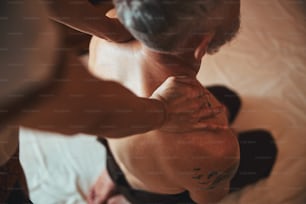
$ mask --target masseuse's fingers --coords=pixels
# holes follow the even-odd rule
[[[161,89],[167,90],[167,97],[171,98],[175,98],[177,103],[181,102],[182,100],[186,102],[186,99],[190,99],[198,97],[201,97],[207,94],[209,94],[194,77],[184,76],[171,76],[158,88]],[[197,100],[196,100],[189,104],[193,104],[197,103]],[[181,96],[185,95],[184,96],[184,97]]]
[[[196,115],[195,114],[195,118],[199,121],[203,121],[210,118],[215,116],[225,111],[224,106],[220,106],[212,108],[207,108],[205,107],[200,109]]]
[[[210,118],[218,114],[223,111],[224,111],[224,107],[222,106],[217,107],[213,107],[212,108],[210,96],[211,98],[211,93],[201,85],[199,81],[194,78],[183,76],[179,77],[175,77],[175,81],[180,82],[178,83],[183,83],[187,86],[190,86],[190,88],[187,94],[194,101],[190,102],[189,103],[190,106],[191,104],[190,111],[196,111],[196,114],[193,116],[198,120],[202,120]]]
[[[165,108],[167,113],[167,118],[160,130],[163,131],[176,133],[179,132],[187,132],[212,127],[219,127],[208,123],[202,123],[203,120],[213,117],[221,111],[219,108],[215,109],[212,108],[209,99],[206,95],[206,91],[194,77],[169,77],[162,85],[155,90],[151,97],[161,101],[165,104]]]
[[[193,127],[196,129],[204,129],[217,130],[221,130],[219,129],[223,130],[231,128],[230,127],[226,125],[220,125],[218,124],[205,121],[200,121],[202,122],[195,123]]]
[[[208,99],[210,95],[210,92],[202,86],[202,84],[195,78],[193,78],[185,76],[175,76],[175,78],[174,80],[180,83],[190,86],[190,87],[194,90],[189,92],[194,95],[191,96],[196,97],[203,97]]]

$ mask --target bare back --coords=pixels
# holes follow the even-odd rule
[[[224,130],[204,130],[181,134],[176,134],[164,132],[157,130],[151,131],[144,134],[135,135],[118,139],[108,139],[111,150],[118,164],[124,173],[128,181],[133,188],[164,194],[175,194],[188,190],[192,198],[198,203],[202,201],[198,194],[199,188],[202,192],[201,195],[213,195],[220,196],[220,193],[225,195],[231,178],[235,172],[239,163],[239,149],[236,136],[229,128]],[[140,44],[136,42],[129,44],[118,45],[109,43],[103,40],[93,38],[90,48],[90,69],[95,75],[104,79],[115,80],[128,88],[140,97],[149,97],[152,93],[168,76],[185,74],[183,69],[175,65],[161,65],[150,59],[142,52],[142,48]],[[208,120],[220,124],[227,124],[227,115],[223,112]],[[213,108],[221,105],[211,93],[209,99]],[[210,200],[218,200],[218,198],[207,199]]]

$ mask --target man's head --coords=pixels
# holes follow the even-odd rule
[[[162,52],[183,52],[195,50],[201,53],[206,52],[211,54],[215,52],[224,44],[232,39],[239,29],[240,21],[240,0],[113,0],[117,11],[118,18],[133,35],[137,39],[143,43],[148,47],[154,50]],[[199,49],[205,49],[205,51],[199,51]]]

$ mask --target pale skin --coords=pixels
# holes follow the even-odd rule
[[[187,133],[173,134],[159,129],[142,134],[137,134],[131,137],[118,140],[108,139],[108,143],[115,158],[130,184],[133,188],[161,194],[175,194],[187,191],[194,202],[201,204],[218,202],[228,193],[230,181],[239,166],[239,147],[236,136],[231,129],[213,129],[199,130]],[[188,45],[196,45],[193,51],[163,54],[149,49],[144,45],[136,41],[118,45],[93,37],[90,48],[90,69],[96,76],[115,80],[128,88],[139,96],[149,96],[159,84],[169,76],[176,75],[185,75],[195,78],[209,42],[214,37],[214,32],[206,33],[201,37],[197,36],[186,36],[189,40]],[[107,172],[103,172],[92,188],[87,199],[88,203],[101,203],[116,204],[129,203],[123,196],[118,193]],[[225,111],[207,120],[207,122],[227,126],[227,120]],[[238,17],[237,8],[229,11],[231,18],[227,18],[225,24]],[[221,105],[209,92],[208,97],[212,107],[217,107]],[[122,64],[127,65],[126,69],[122,69]],[[221,14],[225,12],[221,9]]]
[[[146,98],[139,97],[123,86],[117,83],[103,79],[98,79],[88,72],[75,56],[65,53],[58,54],[66,56],[66,62],[61,65],[62,75],[49,79],[50,88],[41,90],[27,99],[27,94],[21,95],[16,106],[2,106],[0,113],[0,129],[10,129],[17,132],[19,126],[25,126],[31,128],[71,135],[79,133],[85,133],[102,137],[118,138],[146,132],[158,128],[170,132],[188,132],[212,126],[219,126],[215,124],[209,124],[203,120],[221,111],[217,109],[201,109],[206,99],[197,97],[203,94],[203,90],[197,83],[196,79],[190,79],[186,84],[182,79],[170,77],[151,95]],[[110,19],[103,15],[112,7],[111,1],[105,1],[103,5],[96,9],[86,1],[82,2],[53,0],[55,1],[46,1],[53,12],[51,18],[79,30],[111,41],[120,42],[130,40],[131,36],[118,21]],[[186,93],[191,93],[187,98]],[[194,124],[194,120],[199,121]]]
[[[156,96],[151,96],[151,98],[142,98],[138,97],[133,93],[121,85],[115,82],[98,79],[88,72],[74,56],[69,55],[65,69],[65,74],[58,79],[54,87],[38,94],[36,100],[22,107],[19,114],[13,116],[10,120],[6,120],[2,127],[16,128],[21,125],[27,127],[41,130],[61,133],[67,135],[73,135],[79,133],[83,133],[105,137],[118,138],[127,136],[157,128],[169,129],[173,132],[183,132],[206,127],[208,123],[202,122],[195,125],[192,123],[182,123],[179,117],[190,120],[210,116],[216,113],[209,110],[204,110],[200,113],[193,110],[198,109],[205,100],[196,99],[199,101],[192,104],[187,99],[179,100],[191,89],[189,85],[182,84],[179,80],[168,80],[161,89],[155,92]],[[167,113],[172,117],[165,121],[162,102],[159,101],[158,96],[165,98],[165,103],[168,104]],[[180,88],[179,96],[173,100],[172,95],[174,91]],[[194,90],[189,99],[196,98],[200,91]]]
[[[161,194],[175,194],[188,191],[194,202],[202,204],[216,202],[223,198],[229,191],[229,183],[239,165],[239,148],[236,136],[231,129],[224,129],[213,129],[199,130],[187,133],[174,134],[160,129],[141,134],[136,134],[131,137],[116,140],[108,139],[111,150],[115,158],[130,184],[133,188]],[[140,43],[135,41],[124,44],[115,44],[93,37],[90,48],[90,71],[99,77],[112,79],[127,87],[139,96],[145,97],[150,96],[156,87],[171,75],[184,75],[195,77],[198,71],[200,63],[195,53],[185,53],[181,55],[170,55],[158,53],[147,48]],[[92,189],[88,198],[88,203],[108,203],[108,199],[112,199],[112,203],[118,203],[114,199],[124,199],[119,196],[114,198],[112,193],[114,185],[110,183],[103,183],[105,179],[109,180],[108,175],[104,172]],[[214,117],[206,121],[210,123],[227,126],[227,120],[225,110]],[[213,109],[222,105],[207,91],[210,103]],[[205,42],[209,42],[209,35],[198,49],[205,48]],[[122,70],[122,64],[127,65]],[[196,53],[203,53],[201,50]]]
[[[199,122],[195,124],[191,122],[183,123],[177,118],[183,118],[187,121],[204,119],[217,113],[219,109],[206,109],[200,108],[206,101],[202,98],[197,98],[205,91],[199,86],[193,86],[198,81],[191,79],[189,83],[182,83],[180,79],[171,77],[151,95],[146,97],[139,97],[118,83],[102,78],[98,79],[89,72],[76,57],[63,51],[57,54],[66,57],[65,63],[61,65],[62,75],[50,78],[49,83],[51,88],[42,90],[29,100],[26,104],[22,101],[27,95],[20,99],[18,106],[18,112],[16,107],[9,109],[1,107],[0,118],[0,128],[16,129],[20,126],[71,135],[80,133],[117,138],[145,132],[158,128],[174,132],[184,132],[209,126],[206,122]],[[105,0],[99,7],[95,7],[87,1],[82,2],[53,0],[47,2],[52,12],[51,16],[53,19],[77,29],[115,42],[128,40],[132,37],[117,20],[109,18],[103,15],[113,7],[111,1]],[[190,97],[185,97],[186,93],[191,93]],[[195,99],[193,103],[189,103],[189,99]]]
[[[194,202],[201,204],[218,202],[229,192],[230,179],[234,176],[239,164],[239,145],[236,136],[231,129],[208,129],[199,130],[187,133],[173,134],[160,129],[118,140],[108,139],[109,146],[118,164],[124,173],[129,183],[133,188],[161,194],[175,194],[187,191]],[[139,96],[149,96],[159,84],[169,76],[183,74],[195,78],[200,66],[201,60],[204,55],[208,44],[214,35],[214,31],[201,37],[190,37],[189,45],[197,45],[192,52],[163,54],[149,49],[144,45],[136,41],[118,45],[93,37],[90,48],[90,71],[97,76],[115,80],[128,88]],[[114,185],[107,172],[103,172],[92,188],[87,199],[89,204],[96,203],[120,204],[129,202],[122,195],[118,194]],[[225,111],[206,121],[227,127],[227,119]],[[209,92],[208,97],[212,107],[217,107],[221,105]],[[224,21],[230,21],[238,17],[238,13],[235,9],[230,11],[231,17]],[[126,69],[122,69],[122,64],[126,65]]]

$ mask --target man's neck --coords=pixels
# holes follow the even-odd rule
[[[196,60],[194,56],[194,51],[183,52],[179,53],[164,53],[155,51],[148,48],[144,46],[141,47],[142,53],[145,59],[149,59],[155,62],[159,69],[171,70],[171,75],[184,75],[193,76],[195,77],[198,72],[200,68],[201,62],[201,60]]]
[[[185,75],[189,76],[196,77],[200,67],[202,61],[197,61],[194,57],[193,52],[185,53],[173,54],[169,54],[153,51],[143,46],[140,50],[140,61],[141,65],[139,67],[139,71],[142,77],[141,83],[142,87],[141,96],[150,96],[157,87],[165,80],[170,76],[180,76]]]

